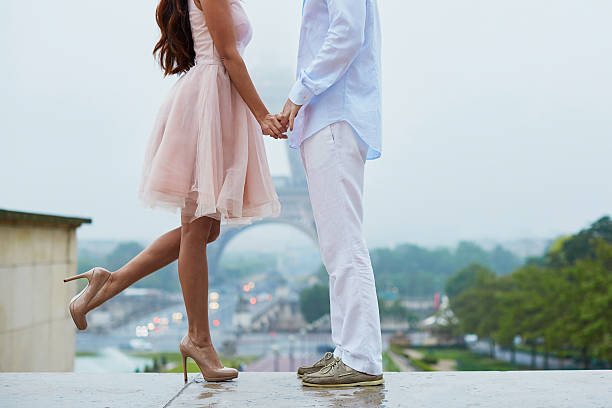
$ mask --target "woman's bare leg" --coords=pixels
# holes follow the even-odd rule
[[[137,281],[160,269],[174,261],[178,258],[181,241],[181,226],[164,234],[158,238],[151,244],[125,265],[111,274],[109,279],[92,300],[90,304],[92,309],[99,306],[125,289]]]
[[[218,234],[219,228],[219,222],[209,217],[200,217],[189,223],[182,223],[180,247],[178,262],[179,277],[187,314],[189,328],[188,334],[192,342],[200,348],[207,361],[215,368],[223,367],[212,345],[208,317],[208,270],[206,254],[206,245],[214,240]]]

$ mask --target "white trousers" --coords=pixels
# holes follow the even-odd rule
[[[382,366],[380,320],[373,271],[363,232],[363,207],[362,203],[364,176],[367,147],[354,133],[351,126],[345,122],[337,122],[323,129],[304,141],[300,147],[323,261],[329,275],[331,330],[335,348],[334,355],[355,370],[371,374],[382,374]]]

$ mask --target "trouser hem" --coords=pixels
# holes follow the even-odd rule
[[[352,368],[357,371],[372,375],[379,375],[383,373],[382,366],[382,355],[381,357],[381,361],[379,362],[372,361],[358,356],[354,356],[349,352],[339,347],[337,347],[334,352],[334,356],[340,358],[344,364]]]

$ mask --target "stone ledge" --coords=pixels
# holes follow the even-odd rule
[[[183,387],[182,374],[86,374],[64,373],[0,373],[0,406],[5,407],[131,407],[267,407],[277,408],[290,407],[443,407],[447,408],[473,406],[503,408],[553,407],[557,408],[574,407],[588,408],[612,406],[612,371],[517,371],[513,372],[441,372],[385,373],[385,386],[341,389],[322,389],[302,387],[294,373],[241,373],[237,380],[225,383],[205,383],[197,374],[190,374],[190,383]]]
[[[4,209],[0,209],[0,223],[21,224],[38,224],[64,225],[72,227],[77,227],[85,223],[89,224],[93,221],[89,218],[71,217],[38,213],[33,213],[16,211]]]

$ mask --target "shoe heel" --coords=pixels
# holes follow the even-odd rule
[[[184,376],[184,382],[186,385],[188,380],[187,373],[187,355],[183,354],[182,355],[183,366]]]
[[[66,278],[62,281],[67,282],[74,280],[82,278],[87,278],[89,281],[89,275],[90,271],[87,271],[87,272],[73,276]]]

